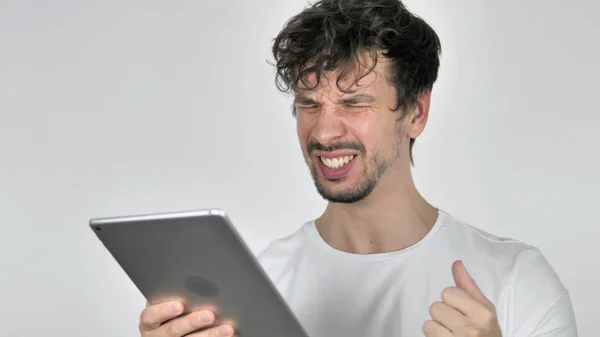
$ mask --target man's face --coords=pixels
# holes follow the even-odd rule
[[[389,65],[385,59],[380,58],[374,70],[351,87],[351,92],[345,93],[339,90],[336,83],[338,73],[334,72],[323,75],[318,87],[312,90],[299,88],[295,94],[295,105],[297,113],[297,130],[302,150],[318,191],[322,197],[331,202],[350,203],[362,200],[372,192],[387,172],[401,166],[401,156],[408,156],[408,139],[404,127],[409,116],[399,122],[402,111],[391,111],[396,105],[396,90],[385,78]],[[340,82],[342,88],[349,88],[356,78],[351,75]],[[312,87],[316,77],[308,78],[308,84]]]

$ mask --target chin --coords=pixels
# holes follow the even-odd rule
[[[323,199],[327,201],[332,203],[349,204],[355,203],[364,199],[369,195],[357,194],[348,191],[340,192],[334,192],[323,190],[317,190]]]
[[[376,181],[367,180],[345,187],[339,186],[333,187],[329,186],[332,182],[328,181],[324,181],[321,177],[320,180],[315,180],[315,187],[322,198],[329,202],[347,204],[355,203],[363,200],[371,194],[376,185]],[[346,185],[344,182],[340,184]]]

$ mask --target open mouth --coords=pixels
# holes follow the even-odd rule
[[[341,156],[336,157],[330,157],[318,156],[320,170],[324,178],[331,181],[336,181],[347,176],[354,165],[357,155],[347,155]]]
[[[346,156],[335,158],[319,157],[319,158],[323,164],[324,165],[328,168],[333,169],[339,169],[343,167],[353,160],[355,156],[353,155],[349,155],[351,156]]]

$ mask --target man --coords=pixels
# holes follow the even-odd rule
[[[294,95],[294,112],[300,144],[318,191],[329,203],[324,213],[316,220],[307,222],[291,235],[274,242],[259,256],[259,260],[311,337],[443,336],[530,337],[576,337],[577,332],[568,292],[541,253],[535,248],[511,239],[500,238],[469,226],[430,204],[418,193],[411,176],[412,146],[428,121],[431,93],[439,68],[440,41],[432,28],[411,13],[397,0],[321,0],[291,19],[273,42],[278,88]],[[215,316],[211,312],[195,313],[166,322],[180,313],[183,308],[177,302],[146,307],[141,317],[140,328],[143,337],[183,336],[212,322]],[[234,327],[224,325],[189,336],[231,336]]]

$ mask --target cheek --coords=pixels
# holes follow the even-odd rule
[[[306,153],[307,143],[310,136],[311,132],[310,126],[305,121],[298,119],[297,122],[296,129],[299,142],[302,150],[305,155],[306,155]]]
[[[381,126],[377,124],[375,120],[366,115],[361,118],[357,118],[352,121],[352,125],[353,133],[363,145],[367,150],[373,147],[378,147],[378,139],[384,130],[383,130]]]
[[[375,130],[378,128],[374,122],[372,118],[366,118],[369,116],[364,116],[353,121],[354,127],[357,133],[367,136],[373,134],[371,133],[376,132],[379,130]]]
[[[305,114],[299,114],[296,118],[296,126],[298,137],[301,142],[306,142],[312,133],[316,121],[314,117],[308,116]]]
[[[372,115],[358,119],[353,122],[353,129],[354,133],[360,142],[361,142],[368,152],[376,152],[384,154],[393,152],[396,146],[398,137],[398,123],[394,120],[390,118],[380,118],[382,115]]]

